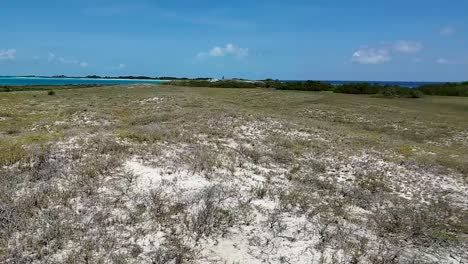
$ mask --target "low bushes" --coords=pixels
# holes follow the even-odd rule
[[[304,82],[281,82],[274,85],[271,87],[281,90],[292,90],[311,91],[333,91],[334,89],[333,85],[331,85],[327,83],[316,81],[306,81]]]
[[[271,88],[281,90],[317,91],[332,91],[336,93],[355,94],[361,94],[374,95],[379,97],[392,98],[420,98],[426,95],[451,96],[468,96],[468,82],[460,83],[434,84],[426,85],[416,88],[403,87],[396,85],[383,85],[368,83],[349,83],[337,85],[333,85],[325,82],[315,81],[292,81],[284,82],[277,80],[266,79],[268,80],[252,82],[233,80],[219,81],[195,80],[173,81],[165,84],[170,85],[196,87],[232,88]]]
[[[195,87],[201,87],[222,88],[255,88],[259,87],[258,83],[256,82],[233,81],[218,81],[214,82],[205,80],[187,80],[185,81],[174,81],[165,83],[165,84],[170,85],[182,86]]]
[[[419,91],[427,95],[449,96],[464,96],[464,97],[468,96],[468,82],[463,82],[465,83],[449,83],[445,84],[429,85],[425,85],[418,88],[416,89]]]

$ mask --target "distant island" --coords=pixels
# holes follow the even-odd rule
[[[50,78],[79,79],[121,79],[144,80],[208,80],[213,79],[208,77],[191,78],[181,77],[183,78],[178,77],[174,77],[166,76],[159,77],[137,76],[102,76],[96,75],[78,76],[74,76],[58,75],[50,76],[30,75],[27,75],[23,76],[0,76],[1,77],[12,77],[35,78]]]

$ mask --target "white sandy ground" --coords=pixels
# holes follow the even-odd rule
[[[139,103],[143,105],[146,104],[155,104],[162,103],[164,99],[159,97],[152,97],[154,98],[150,98],[139,101]]]
[[[276,236],[272,233],[266,223],[268,219],[267,214],[278,206],[277,202],[265,200],[253,200],[251,203],[255,212],[255,216],[248,226],[232,227],[225,238],[204,241],[198,248],[202,249],[200,263],[262,263],[267,259],[276,262],[283,258],[293,260],[297,263],[310,263],[313,258],[312,254],[307,254],[308,248],[313,246],[313,240],[310,234],[304,233],[301,240],[297,239],[303,229],[308,229],[307,225],[311,225],[305,218],[287,215],[281,216],[286,232],[281,236]],[[210,185],[209,181],[198,175],[185,171],[180,171],[175,174],[167,175],[159,168],[146,166],[135,160],[125,162],[125,168],[137,176],[134,187],[137,192],[147,192],[160,186],[163,181],[171,181],[175,183],[168,191],[184,197],[195,193]],[[263,180],[254,174],[244,171],[238,173],[233,181],[225,185],[240,187],[240,196],[249,196],[249,190]],[[253,246],[251,240],[258,240]],[[267,247],[265,243],[271,244]]]
[[[319,231],[323,227],[319,220],[285,212],[280,212],[279,208],[280,204],[276,196],[275,200],[251,198],[252,217],[248,223],[230,228],[228,234],[220,238],[205,240],[198,246],[201,250],[199,263],[308,263],[349,261],[341,251],[335,251],[326,248],[319,252],[316,246],[320,238]],[[347,180],[355,180],[357,174],[368,173],[380,173],[393,191],[414,201],[425,202],[442,193],[463,207],[467,207],[468,187],[460,178],[447,175],[438,175],[420,168],[410,168],[380,159],[370,153],[363,153],[344,160],[336,160],[333,156],[319,158],[327,164],[326,175],[336,179],[338,184],[347,184]],[[200,191],[211,183],[237,190],[240,197],[252,197],[252,189],[268,182],[275,188],[287,188],[286,175],[288,168],[272,164],[262,165],[248,163],[230,173],[219,168],[214,173],[217,177],[209,181],[198,175],[182,170],[165,177],[160,169],[147,167],[133,160],[126,163],[126,167],[138,176],[136,183],[137,188],[147,188],[164,180],[176,180],[175,188],[170,191],[183,195]],[[269,120],[242,126],[238,128],[240,136],[256,141],[260,140],[270,133],[280,133],[290,137],[312,140],[328,141],[318,133],[309,133],[292,129],[285,130],[279,122]],[[375,239],[374,235],[363,228],[343,221],[342,225],[352,233],[358,233],[370,239]],[[456,259],[443,254],[436,257],[456,264]],[[226,146],[236,149],[240,146],[233,141],[227,140]],[[366,211],[360,208],[354,209],[349,210],[356,213],[357,217]],[[277,221],[272,226],[270,218],[277,213]],[[432,254],[426,254],[427,259],[436,259]],[[304,159],[316,159],[319,157],[305,157]],[[418,253],[424,256],[424,252]]]
[[[448,196],[452,202],[458,203],[461,207],[468,207],[468,187],[459,174],[457,178],[449,175],[436,174],[423,168],[416,167],[412,168],[386,161],[375,157],[372,154],[364,153],[362,155],[356,156],[352,156],[347,160],[337,162],[334,158],[330,158],[326,159],[333,168],[326,171],[330,176],[336,178],[339,182],[356,181],[356,175],[368,174],[381,175],[387,186],[400,195],[405,198],[421,202],[429,202],[430,199],[441,195]]]
[[[108,228],[115,229],[116,242],[122,245],[122,253],[127,250],[125,246],[131,244],[140,246],[141,252],[133,263],[151,263],[150,255],[164,244],[168,236],[169,229],[161,225],[156,225],[151,217],[145,214],[142,221],[132,225],[126,224],[130,218],[130,212],[137,210],[140,203],[146,200],[152,191],[159,190],[172,201],[182,200],[189,201],[211,186],[221,186],[226,190],[234,192],[234,196],[223,201],[221,205],[226,208],[236,207],[241,200],[249,206],[250,218],[229,227],[227,233],[200,240],[196,245],[188,235],[186,243],[194,247],[198,252],[195,263],[328,263],[340,262],[348,263],[350,259],[340,250],[336,251],[331,248],[318,249],[322,231],[327,228],[317,217],[308,217],[294,211],[281,211],[278,195],[273,195],[262,198],[256,197],[251,191],[257,187],[267,185],[274,192],[278,190],[286,190],[291,186],[286,177],[290,167],[277,164],[257,164],[246,162],[232,171],[223,166],[214,169],[209,177],[203,173],[193,171],[179,159],[180,154],[185,152],[190,146],[181,144],[177,145],[166,145],[161,154],[156,157],[133,156],[124,161],[123,165],[102,181],[98,192],[99,202],[94,202],[78,197],[72,201],[71,206],[76,213],[91,217],[100,212],[111,215]],[[379,158],[371,152],[343,158],[328,154],[318,157],[305,155],[298,162],[317,160],[327,165],[321,178],[334,179],[339,186],[346,186],[353,183],[363,174],[379,174],[392,191],[415,202],[425,203],[434,196],[443,195],[463,207],[468,207],[468,187],[457,175],[439,175],[421,168],[397,164]],[[220,139],[221,145],[219,149],[226,151],[237,150],[246,144],[244,139],[259,141],[272,132],[307,140],[329,141],[319,133],[291,130],[284,132],[281,124],[275,121],[268,121],[241,125],[235,129],[239,139]],[[428,261],[443,261],[440,263],[460,263],[464,257],[450,252],[424,252],[419,249],[408,248],[403,251],[405,255],[417,253]],[[370,240],[371,245],[376,239],[375,234],[361,226],[342,220],[343,233],[357,234]],[[64,153],[72,149],[81,148],[89,139],[76,137],[58,144],[56,148]],[[56,261],[61,262],[79,245],[69,244],[51,258]],[[360,207],[347,208],[352,218],[363,218],[369,213]],[[67,190],[69,181],[60,180],[56,183],[61,186],[61,190]],[[106,200],[119,201],[110,208],[103,208]],[[91,120],[82,116],[78,118],[88,125],[94,125]],[[148,103],[158,103],[160,99],[152,98],[141,102]],[[200,139],[205,144],[213,144],[201,134]],[[195,205],[187,209],[191,213],[199,209]],[[87,221],[85,216],[79,223],[85,225]],[[125,178],[126,173],[132,175],[131,181]]]
[[[281,213],[277,216],[280,220],[280,231],[271,228],[268,223],[269,216],[276,211],[279,205],[278,201],[253,199],[251,203],[254,217],[247,225],[242,225],[230,228],[228,233],[225,237],[207,240],[198,246],[201,250],[200,263],[317,263],[321,260],[347,260],[340,252],[327,251],[319,252],[314,248],[320,237],[318,233],[321,224],[312,221],[303,216],[292,215],[289,213]],[[423,194],[428,194],[440,192],[449,192],[454,199],[466,206],[467,188],[463,183],[445,175],[435,175],[422,172],[417,173],[402,166],[374,158],[370,155],[352,156],[348,161],[337,161],[332,158],[326,159],[334,167],[327,169],[327,175],[337,178],[339,182],[346,183],[349,179],[354,181],[356,173],[369,172],[381,172],[392,188],[399,189],[399,193],[405,197],[418,199],[414,195],[421,195],[421,202],[425,202]],[[237,170],[231,177],[228,182],[223,182],[224,178],[210,181],[201,176],[185,170],[181,170],[168,175],[161,168],[146,166],[136,159],[125,162],[125,168],[136,175],[135,187],[137,192],[146,192],[166,181],[175,183],[169,191],[183,196],[195,193],[212,184],[223,184],[230,188],[234,187],[238,191],[240,196],[251,196],[250,189],[265,182],[266,177],[261,176],[273,171],[283,175],[287,171],[280,168],[268,169],[257,165],[249,164],[243,169]],[[364,236],[373,237],[369,232],[353,225],[347,227],[354,232],[361,232]],[[231,148],[238,147],[235,143],[228,139],[226,145]],[[456,263],[456,259],[446,256],[447,263]],[[251,131],[248,136],[261,134],[257,131]],[[278,180],[277,185],[287,184],[285,180]],[[226,172],[221,170],[216,173],[221,175]],[[364,212],[360,210],[355,211],[357,215]],[[428,253],[427,258],[435,258]]]
[[[255,216],[248,225],[239,226],[229,229],[229,233],[226,237],[205,241],[199,246],[201,255],[199,263],[284,263],[318,263],[322,257],[329,260],[333,258],[333,254],[337,254],[336,258],[346,260],[339,253],[327,252],[321,253],[314,249],[319,238],[318,231],[320,224],[311,222],[303,216],[297,216],[286,213],[280,214],[282,233],[278,234],[268,226],[268,216],[278,206],[278,202],[267,200],[252,200]],[[148,191],[153,185],[158,185],[163,178],[160,169],[147,167],[135,161],[126,162],[126,167],[134,172],[139,176],[136,184],[138,191]],[[188,178],[188,173],[184,172],[179,175],[166,178],[180,177],[176,189],[171,190],[184,196],[188,192],[199,190],[210,183],[196,175],[192,179]],[[366,231],[356,227],[355,232],[361,232],[366,233]],[[452,264],[457,262],[454,258]],[[246,184],[250,181],[242,181]]]

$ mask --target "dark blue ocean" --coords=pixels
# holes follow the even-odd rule
[[[321,80],[321,82],[330,83],[328,84],[337,85],[353,83],[366,83],[380,85],[388,85],[406,87],[410,88],[414,88],[419,87],[424,85],[439,84],[444,84],[447,82],[412,82],[392,81],[347,81],[327,80]],[[292,82],[295,80],[288,80],[284,82]]]
[[[121,84],[159,84],[167,81],[162,80],[150,80],[128,79],[101,79],[79,78],[52,78],[30,77],[0,77],[0,85],[12,86],[35,85],[69,85],[92,84],[106,84],[110,85]],[[335,85],[350,83],[369,83],[383,85],[398,85],[404,87],[411,87],[411,88],[429,84],[441,84],[441,82],[408,82],[386,81],[343,81],[326,80],[322,81]],[[284,82],[289,82],[293,80],[288,80]]]
[[[414,88],[425,85],[440,84],[444,84],[444,82],[408,82],[388,81],[323,81],[333,85],[337,85],[349,83],[367,83],[381,85],[388,85],[406,87],[410,88]]]

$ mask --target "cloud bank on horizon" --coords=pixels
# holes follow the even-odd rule
[[[24,5],[24,0],[5,2],[0,11],[0,24],[11,24],[0,43],[0,75],[30,74],[47,75],[63,74],[78,75],[96,74],[101,75],[123,74],[128,75],[207,77],[229,76],[254,79],[269,78],[287,79],[408,80],[464,80],[468,74],[468,35],[467,31],[468,17],[463,10],[468,10],[468,1],[454,0],[449,7],[436,0],[416,0],[409,3],[403,0],[396,0],[392,3],[367,0],[352,3],[335,0],[311,3],[305,0],[292,0],[286,4],[278,0],[251,2],[244,0],[228,3],[209,0],[193,3],[189,1],[156,3],[148,0],[116,0],[112,2],[87,0],[65,3],[48,0]],[[39,7],[44,12],[36,12]],[[30,41],[24,42],[24,36]]]
[[[421,52],[423,49],[423,45],[421,42],[413,41],[399,40],[394,43],[390,45],[382,45],[382,47],[376,48],[370,48],[365,46],[358,50],[353,53],[352,58],[352,62],[363,64],[382,64],[388,62],[392,60],[392,53],[400,53],[413,54]]]
[[[208,57],[206,56],[214,57],[218,57],[233,56],[239,58],[243,58],[249,55],[249,49],[247,48],[242,48],[230,43],[222,47],[216,46],[212,48],[209,52],[201,52],[197,54],[197,57],[199,58]]]
[[[16,49],[6,49],[4,50],[0,50],[0,59],[5,60],[12,60],[16,58]]]

